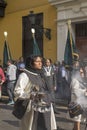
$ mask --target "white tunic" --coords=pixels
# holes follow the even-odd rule
[[[26,73],[21,73],[21,76],[20,74],[19,78],[15,87],[14,94],[17,100],[17,98],[29,98],[30,96],[30,91],[31,85],[29,81],[29,78]],[[34,117],[34,112],[31,108],[31,99],[30,101],[25,114],[20,123],[20,130],[32,130],[33,121]],[[55,118],[52,103],[51,105],[51,130],[56,130],[57,128]],[[27,91],[25,93],[25,90],[27,87]]]

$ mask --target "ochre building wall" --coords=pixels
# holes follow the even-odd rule
[[[43,12],[44,16],[44,22],[43,20],[44,26],[45,27],[47,27],[51,29],[51,40],[49,40],[45,37],[44,36],[43,47],[44,57],[46,58],[50,58],[54,61],[52,62],[56,61],[57,51],[57,42],[56,37],[57,39],[56,28],[56,11],[55,7],[51,6],[48,2],[47,0],[32,0],[34,1],[28,0],[14,0],[16,1],[11,0],[7,0],[7,6],[5,12],[5,17],[1,18],[0,19],[0,59],[3,60],[3,48],[5,39],[3,33],[4,35],[4,31],[7,31],[8,33],[7,41],[9,45],[13,59],[15,60],[19,58],[22,54],[22,17],[28,15],[31,10],[35,11],[34,12],[34,13],[38,13]]]

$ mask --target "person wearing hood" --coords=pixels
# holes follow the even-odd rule
[[[80,123],[82,120],[82,118],[85,119],[84,114],[85,116],[87,113],[85,114],[85,109],[87,109],[87,96],[85,95],[87,92],[87,88],[86,87],[87,85],[85,81],[85,75],[84,70],[80,65],[79,61],[76,61],[74,64],[72,72],[71,81],[71,101],[74,102],[75,102],[80,105],[83,110],[83,113],[79,115],[74,117],[73,120],[75,121],[73,130],[80,130]]]
[[[48,92],[47,89],[45,81],[43,77],[42,68],[42,57],[38,55],[31,55],[26,59],[25,68],[24,72],[20,74],[20,75],[17,81],[15,88],[14,93],[16,100],[19,98],[25,99],[27,98],[29,99],[29,103],[26,112],[21,120],[20,125],[20,130],[55,130],[57,129],[56,122],[54,114],[54,112],[50,97]],[[25,92],[25,90],[27,87],[27,92]]]

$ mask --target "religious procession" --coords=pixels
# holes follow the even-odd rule
[[[66,56],[65,58],[62,62],[61,64],[59,61],[55,63],[54,64],[50,58],[46,59],[41,56],[40,54],[34,54],[30,55],[24,62],[23,56],[19,58],[18,62],[14,61],[11,59],[7,60],[7,64],[4,69],[3,67],[0,68],[1,72],[0,77],[1,75],[1,99],[3,96],[3,87],[5,90],[5,95],[6,93],[9,98],[8,99],[7,105],[12,105],[13,107],[12,113],[16,118],[21,120],[20,126],[21,130],[25,130],[23,129],[30,130],[41,130],[45,129],[50,130],[57,130],[57,127],[55,115],[55,107],[59,99],[64,100],[62,101],[67,101],[67,104],[68,112],[70,116],[75,122],[73,128],[73,130],[80,130],[80,123],[82,119],[86,122],[87,108],[87,87],[86,89],[87,83],[87,66],[83,64],[85,63],[80,62],[79,56],[76,51],[75,59],[72,58],[70,63],[69,65],[69,61],[70,55],[67,55],[67,50],[66,52],[67,45],[69,45],[71,41],[70,42],[70,38],[69,36],[67,42],[65,50],[65,55],[69,56],[67,60],[66,61]],[[68,31],[68,36],[71,34]],[[7,45],[6,43],[5,41],[5,45]],[[28,124],[25,123],[28,122]]]
[[[10,129],[17,130],[87,130],[87,18],[87,14],[86,12],[87,8],[87,4],[86,0],[81,1],[67,0],[62,1],[60,0],[33,0],[33,2],[29,0],[19,0],[14,2],[11,0],[0,0],[0,28],[1,26],[0,35],[0,73],[0,128],[3,130],[12,130]]]

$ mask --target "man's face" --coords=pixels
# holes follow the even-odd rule
[[[8,60],[7,65],[9,66],[11,64]]]
[[[50,60],[47,59],[46,62],[46,66],[50,66],[51,65]]]

